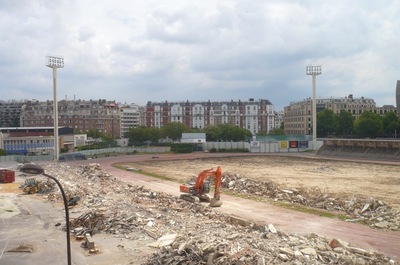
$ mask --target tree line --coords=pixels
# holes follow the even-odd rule
[[[398,116],[395,112],[388,112],[383,116],[373,112],[367,111],[363,112],[355,121],[350,111],[342,110],[339,114],[335,114],[331,109],[325,109],[317,114],[317,137],[323,138],[335,136],[333,137],[353,138],[357,137],[362,138],[376,138],[380,137],[385,138],[392,138],[397,137],[400,133],[400,120]]]
[[[206,141],[248,141],[252,137],[252,133],[249,130],[242,128],[229,124],[223,124],[219,125],[209,126],[203,129],[199,129],[187,128],[184,123],[176,122],[172,122],[167,124],[160,128],[157,128],[142,126],[135,128],[131,128],[125,136],[129,139],[129,145],[134,145],[138,146],[146,144],[150,144],[158,143],[158,139],[167,139],[171,141],[175,141],[180,139],[183,133],[206,133]]]

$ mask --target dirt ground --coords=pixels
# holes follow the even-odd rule
[[[395,209],[400,209],[400,164],[389,165],[367,161],[363,162],[354,162],[304,158],[298,157],[270,156],[253,156],[249,157],[236,157],[205,159],[170,161],[160,161],[142,162],[123,164],[127,167],[132,167],[148,172],[182,181],[192,178],[205,169],[221,166],[223,174],[239,174],[240,177],[261,181],[272,181],[278,184],[283,188],[300,188],[319,189],[325,193],[347,196],[353,196],[378,199],[391,206]]]

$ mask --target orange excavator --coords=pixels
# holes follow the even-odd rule
[[[203,201],[210,202],[210,207],[219,207],[222,205],[222,201],[220,199],[220,193],[221,179],[222,171],[220,166],[216,170],[210,169],[205,170],[200,173],[197,178],[195,184],[194,182],[186,184],[180,184],[180,191],[185,194],[181,194],[180,198],[192,202],[198,202]],[[214,194],[213,198],[210,198],[207,193],[209,193],[210,189],[210,182],[206,179],[210,177],[215,177],[215,187]]]

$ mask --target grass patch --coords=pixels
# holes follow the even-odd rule
[[[132,172],[143,175],[156,178],[159,179],[166,180],[179,183],[181,182],[173,178],[167,176],[155,174],[154,173],[140,170],[133,170]],[[124,170],[128,170],[126,169],[130,167],[128,167],[125,165],[117,164],[113,164],[112,166],[119,169]]]
[[[301,212],[320,216],[328,218],[341,220],[345,220],[349,218],[347,215],[339,213],[334,213],[319,209],[308,207],[303,205],[295,204],[290,203],[282,201],[272,201],[271,203],[272,205],[284,208]]]
[[[173,178],[166,176],[155,174],[150,172],[142,171],[135,171],[135,173],[137,173],[148,176],[153,177],[159,179],[166,180],[174,182],[179,182],[179,181]]]

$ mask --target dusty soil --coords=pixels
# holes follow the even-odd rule
[[[348,197],[353,196],[378,199],[391,206],[395,209],[400,209],[400,197],[398,196],[400,189],[400,164],[391,164],[391,165],[366,161],[360,161],[354,162],[304,158],[288,156],[250,156],[248,157],[235,157],[187,160],[167,161],[160,161],[154,160],[147,162],[123,163],[122,166],[127,167],[132,167],[140,170],[175,179],[183,182],[192,177],[197,176],[198,173],[205,169],[221,166],[224,174],[237,174],[242,177],[259,181],[272,181],[278,184],[283,188],[299,188],[318,189],[325,193],[341,195]]]

